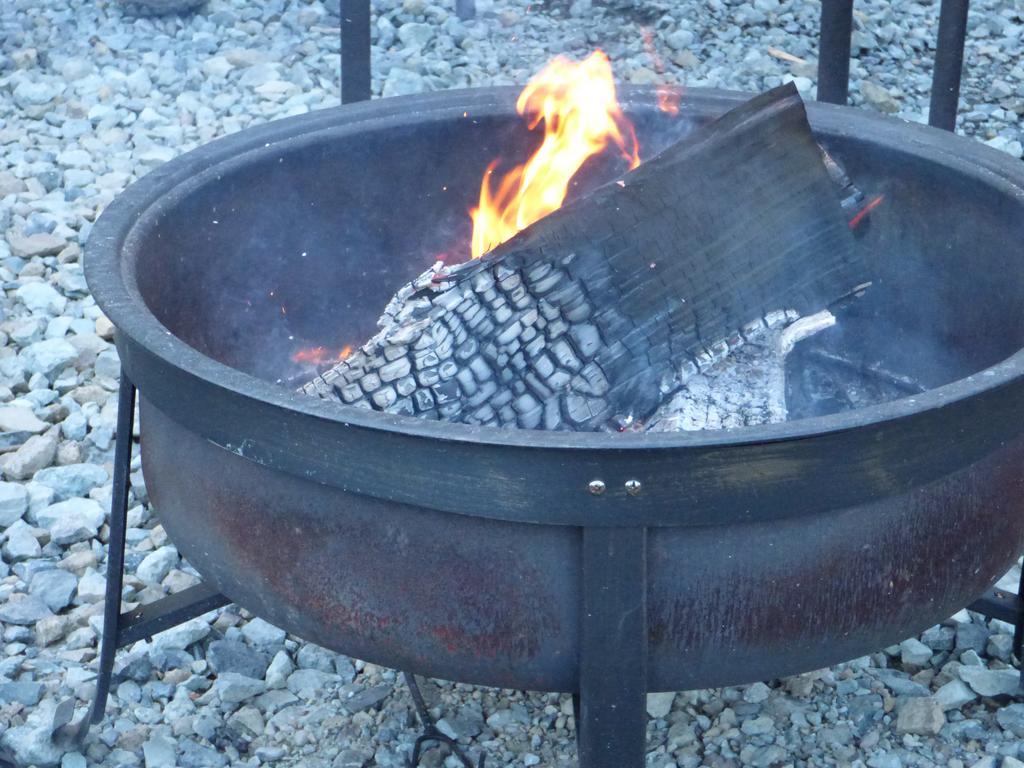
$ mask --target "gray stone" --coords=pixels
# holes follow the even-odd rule
[[[146,583],[158,584],[165,578],[178,561],[178,551],[174,546],[166,545],[148,554],[136,568],[136,575]]]
[[[241,703],[262,693],[266,690],[265,683],[261,680],[252,678],[233,672],[226,672],[218,675],[213,688],[221,700],[226,703]]]
[[[932,649],[927,645],[915,638],[911,638],[900,643],[901,655],[901,661],[905,664],[917,666],[924,666],[931,660],[933,653]]]
[[[265,679],[268,688],[273,689],[277,689],[286,687],[288,678],[294,670],[294,666],[289,656],[286,651],[280,649],[274,657],[267,669]]]
[[[331,764],[331,768],[363,768],[371,764],[374,754],[366,749],[365,751],[350,749],[345,749],[338,753]]]
[[[775,728],[774,722],[770,716],[762,715],[761,716],[749,719],[744,721],[741,727],[741,731],[748,736],[758,736],[767,734],[772,732]]]
[[[49,468],[36,473],[32,480],[38,483],[53,488],[56,500],[60,501],[74,497],[85,496],[93,489],[103,485],[108,481],[109,475],[103,468],[94,464],[84,463],[77,463],[68,465]]]
[[[990,633],[986,627],[972,623],[964,623],[958,625],[956,629],[955,649],[961,651],[972,650],[979,654],[984,652]]]
[[[174,742],[160,735],[154,735],[142,745],[145,764],[145,768],[175,768],[177,756]]]
[[[1018,738],[1024,739],[1024,704],[1018,703],[1014,703],[996,710],[996,719],[1002,729],[1011,733]]]
[[[897,732],[925,736],[938,734],[946,722],[942,706],[933,697],[912,697],[900,701],[896,727]]]
[[[1013,650],[1013,636],[1005,634],[995,634],[990,637],[986,645],[986,654],[990,657],[1006,662],[1010,660]]]
[[[1018,691],[1020,683],[1020,673],[1012,669],[995,670],[982,667],[962,666],[958,671],[960,678],[970,686],[978,694],[988,697],[1013,695]]]
[[[744,701],[755,704],[763,702],[767,700],[770,694],[771,690],[764,682],[757,682],[747,687],[743,695]]]
[[[408,22],[398,28],[397,33],[399,38],[404,45],[417,48],[421,48],[427,45],[434,37],[434,27],[428,24]]]
[[[20,681],[0,683],[0,704],[16,702],[28,707],[33,707],[37,705],[42,697],[45,687],[40,682]]]
[[[48,339],[31,344],[23,350],[21,357],[25,370],[31,373],[39,373],[45,376],[51,377],[62,370],[77,358],[78,352],[72,345],[63,339],[57,338],[55,339]]]
[[[878,676],[882,681],[895,695],[905,697],[915,696],[917,697],[930,695],[928,688],[915,681],[910,679],[908,675],[899,672],[895,670],[885,669],[878,671]]]
[[[336,654],[312,643],[308,643],[300,647],[296,655],[296,660],[298,668],[312,668],[331,673],[335,672],[334,659]]]
[[[0,529],[5,528],[20,520],[28,509],[29,499],[27,490],[21,485],[13,483],[0,482]]]
[[[51,537],[57,544],[66,545],[96,537],[105,520],[105,513],[98,503],[91,499],[73,498],[49,506],[36,513],[36,522],[50,531]]]
[[[269,679],[267,655],[237,640],[218,640],[211,643],[207,650],[206,658],[211,668],[215,673],[222,674],[229,672],[238,674],[255,679],[262,679],[266,673]]]
[[[120,362],[116,350],[106,350],[97,356],[94,367],[97,376],[112,379],[116,379],[120,373]]]
[[[7,232],[7,240],[12,254],[17,257],[28,259],[35,257],[40,257],[56,255],[67,246],[67,240],[57,235],[45,232],[40,232],[33,234],[26,234],[14,232]]]
[[[65,635],[68,625],[68,617],[55,615],[40,619],[34,626],[34,635],[36,644],[40,647],[45,647],[61,639]]]
[[[426,82],[420,74],[400,67],[393,67],[388,74],[383,87],[382,96],[387,97],[417,93],[426,89]]]
[[[352,714],[376,707],[389,696],[390,696],[394,689],[388,685],[380,685],[363,689],[342,701],[342,705],[348,712]]]
[[[58,441],[56,437],[48,433],[41,435],[34,435],[13,453],[0,457],[0,464],[6,477],[16,480],[25,480],[33,476],[39,471],[52,464],[56,456]]]
[[[164,651],[183,650],[209,635],[211,629],[209,624],[201,618],[196,618],[176,627],[157,634],[153,639],[153,646],[155,650]]]
[[[57,612],[68,606],[71,602],[78,585],[78,580],[73,574],[61,569],[53,569],[36,573],[30,581],[29,592],[42,600],[52,612]]]
[[[46,283],[38,282],[29,282],[18,288],[15,294],[19,301],[32,312],[56,315],[62,313],[68,301],[53,287]]]
[[[201,745],[194,741],[186,739],[178,742],[178,765],[182,768],[219,768],[228,764],[228,758],[213,748]]]
[[[974,649],[967,649],[960,654],[960,663],[967,666],[974,666],[981,667],[985,666],[985,663]]]
[[[485,722],[483,716],[479,710],[468,707],[464,707],[455,714],[447,716],[438,721],[438,728],[452,739],[470,739],[482,733]]]
[[[28,80],[22,79],[14,89],[12,96],[16,105],[23,109],[28,109],[32,107],[47,105],[61,96],[65,88],[61,83],[55,80]]]
[[[977,695],[970,687],[960,680],[952,680],[942,686],[935,692],[934,697],[945,712],[951,709],[958,709],[968,703],[976,699]]]
[[[884,86],[872,81],[865,80],[861,82],[860,90],[866,102],[873,107],[883,112],[892,113],[898,112],[900,108],[899,102]]]
[[[32,434],[37,434],[46,430],[50,426],[38,418],[27,408],[12,406],[0,406],[0,432],[26,432]]]
[[[0,622],[22,626],[32,625],[41,619],[53,614],[42,599],[34,595],[29,595],[17,600],[12,599],[0,605]]]
[[[527,727],[530,723],[530,719],[529,714],[523,705],[513,705],[512,707],[499,709],[493,712],[487,717],[486,722],[489,727],[497,731],[502,732],[514,728]]]
[[[9,562],[15,562],[36,557],[42,552],[40,545],[29,526],[20,520],[7,528],[5,534],[6,538],[2,550]]]
[[[328,686],[337,685],[340,681],[339,676],[312,669],[300,669],[288,676],[287,687],[289,691],[304,700],[311,700],[322,694]]]
[[[261,762],[266,763],[276,762],[284,757],[287,753],[282,747],[276,747],[260,746],[255,751],[255,755]]]
[[[256,707],[251,705],[240,707],[228,720],[228,726],[250,737],[262,736],[265,728],[265,720]]]
[[[41,768],[58,765],[64,752],[65,748],[55,742],[52,738],[55,702],[44,698],[38,706],[29,709],[25,724],[10,728],[0,735],[0,745],[13,752],[17,764],[27,766],[37,766]]]
[[[257,617],[245,624],[241,630],[243,635],[248,642],[260,648],[267,648],[279,645],[284,642],[286,635],[285,631],[274,626],[262,619]]]
[[[683,29],[678,29],[665,36],[665,41],[669,47],[676,51],[680,51],[686,49],[694,43],[695,39],[693,32]]]
[[[105,578],[92,568],[88,568],[84,574],[79,578],[78,593],[78,599],[83,602],[90,603],[99,601],[105,598]]]
[[[646,700],[646,709],[649,716],[656,719],[667,717],[672,708],[675,697],[675,692],[662,692],[658,693],[648,693]]]

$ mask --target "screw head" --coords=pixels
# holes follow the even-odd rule
[[[606,489],[605,483],[601,479],[596,479],[589,482],[588,489],[591,494],[596,496],[604,493]]]
[[[641,482],[635,479],[630,479],[625,482],[625,488],[627,493],[632,496],[638,496],[643,488]]]

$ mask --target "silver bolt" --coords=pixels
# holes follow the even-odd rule
[[[635,479],[630,479],[625,482],[625,488],[628,494],[632,496],[636,496],[640,494],[642,487],[641,482]]]
[[[605,483],[602,480],[596,479],[589,482],[588,489],[591,494],[596,496],[604,493],[606,489]]]

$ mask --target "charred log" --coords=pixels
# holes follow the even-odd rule
[[[648,415],[691,374],[708,367],[764,324],[770,312],[783,307],[798,316],[816,313],[861,288],[869,279],[848,223],[859,194],[814,140],[800,97],[793,86],[783,86],[737,108],[615,182],[602,187],[547,216],[479,260],[448,267],[439,264],[396,293],[379,322],[381,331],[355,354],[312,380],[301,391],[361,407],[473,424],[580,430],[617,428]]]

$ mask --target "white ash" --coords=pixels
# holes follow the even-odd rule
[[[786,421],[787,417],[785,374],[786,357],[798,342],[834,325],[836,318],[827,310],[802,318],[791,310],[768,313],[765,322],[746,327],[741,342],[710,365],[698,371],[681,371],[682,384],[678,391],[640,428],[644,431],[661,432],[728,429]]]

